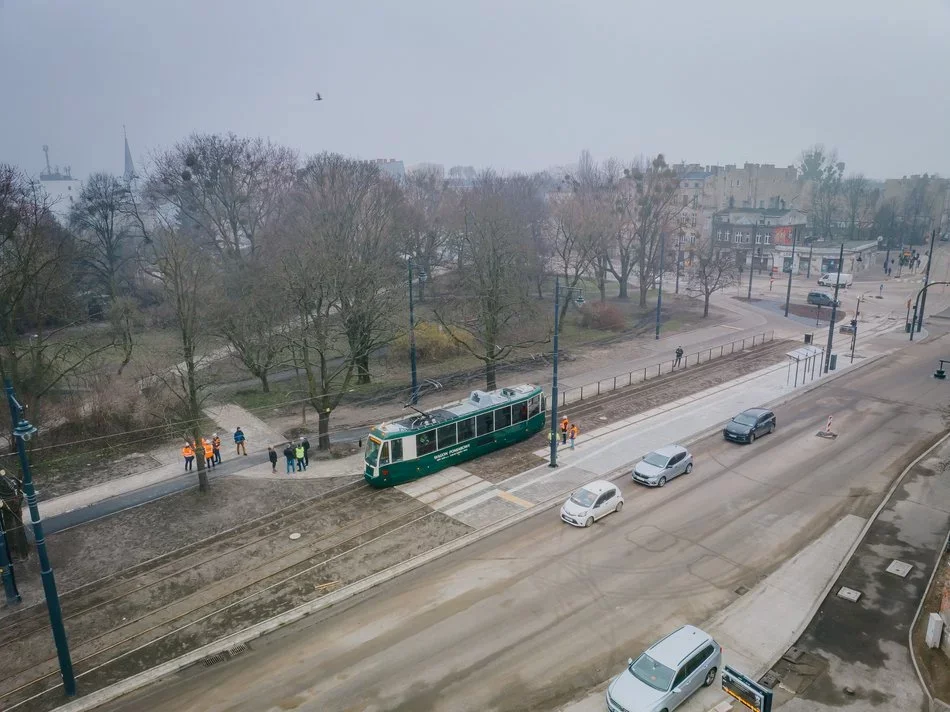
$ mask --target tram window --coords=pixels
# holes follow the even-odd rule
[[[456,432],[456,426],[453,422],[453,424],[438,428],[438,448],[441,449],[455,445],[457,441]]]
[[[417,434],[417,455],[424,455],[436,451],[436,434],[434,430],[428,432]]]
[[[479,436],[493,432],[493,416],[491,412],[480,414],[476,417],[477,423],[477,433]]]
[[[458,441],[461,442],[468,440],[474,437],[475,433],[475,421],[474,417],[458,422]]]
[[[512,406],[512,423],[518,423],[527,420],[528,414],[528,402],[521,402],[523,403],[516,404]]]
[[[495,429],[498,430],[507,427],[511,424],[511,408],[508,406],[504,406],[494,411],[495,415]]]
[[[390,463],[389,454],[390,450],[390,446],[389,442],[384,442],[382,445],[380,457],[380,465],[384,465]]]
[[[389,442],[391,448],[392,462],[398,462],[402,461],[403,457],[402,446],[402,440],[401,439],[395,440]]]
[[[536,415],[540,412],[540,396],[536,396],[530,400],[529,405],[529,417],[532,417]]]

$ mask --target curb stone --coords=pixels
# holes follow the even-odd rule
[[[174,659],[55,708],[55,712],[87,712],[185,669],[212,655],[222,653],[238,645],[250,642],[267,634],[385,583],[436,559],[464,548],[469,545],[557,506],[564,494],[560,493],[528,509],[508,516],[482,529],[474,531],[321,597],[242,630],[219,639]],[[774,407],[801,396],[823,384],[873,363],[889,354],[883,353],[866,359],[859,364],[822,378],[782,396],[767,405]],[[720,432],[722,425],[717,425],[683,441],[684,445],[693,444]],[[623,466],[605,475],[604,479],[614,481],[626,476],[628,467]],[[839,575],[839,570],[828,587],[828,591]],[[853,547],[844,560],[851,559]],[[866,528],[859,537],[858,542],[863,538]],[[827,589],[819,602],[827,595]]]

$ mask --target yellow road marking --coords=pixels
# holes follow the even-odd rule
[[[498,496],[508,501],[527,509],[533,507],[534,503],[531,502],[503,490],[498,490]]]

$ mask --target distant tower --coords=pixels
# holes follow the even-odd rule
[[[136,177],[135,174],[134,167],[126,133],[125,126],[123,126],[124,142],[124,177],[126,181],[130,181]]]

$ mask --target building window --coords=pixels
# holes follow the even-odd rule
[[[761,244],[761,236],[758,234],[756,234],[755,237],[755,244]]]

